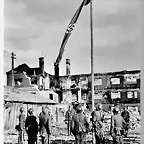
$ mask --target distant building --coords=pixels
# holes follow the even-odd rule
[[[14,69],[14,87],[15,89],[19,89],[20,91],[29,92],[32,94],[33,94],[49,98],[50,99],[56,101],[54,102],[59,102],[59,95],[52,91],[54,90],[49,88],[51,87],[50,85],[53,78],[53,76],[49,74],[44,71],[44,57],[40,57],[39,60],[39,67],[31,68],[26,64],[25,63],[21,65],[20,65]],[[7,86],[12,86],[12,72],[11,70],[6,73],[7,75]]]
[[[140,70],[132,70],[130,71],[120,71],[116,72],[100,73],[95,73],[94,76],[94,87],[95,91],[94,96],[95,101],[104,100],[108,102],[109,103],[116,103],[114,102],[123,103],[139,103],[140,101]],[[81,74],[77,75],[65,76],[60,76],[61,85],[63,90],[63,98],[64,98],[68,95],[70,95],[70,88],[72,93],[71,96],[74,101],[76,99],[80,101],[78,102],[85,103],[91,103],[91,75],[89,74]],[[75,87],[79,87],[78,91],[74,90],[71,89]]]
[[[28,82],[30,86],[32,84],[37,85],[37,86],[39,90],[47,90],[51,89],[55,91],[58,95],[58,101],[61,102],[70,102],[78,100],[81,103],[87,103],[91,104],[91,74],[86,74],[70,75],[70,60],[66,58],[66,75],[62,76],[59,77],[59,88],[56,88],[55,85],[54,75],[47,74],[44,70],[44,57],[40,57],[39,60],[39,67],[34,68],[30,68],[27,64],[24,64],[20,65],[14,69],[14,75],[15,87],[18,87],[23,85]],[[104,101],[109,103],[113,103],[117,102],[122,103],[139,103],[140,101],[140,70],[134,70],[128,71],[124,70],[124,71],[113,72],[101,73],[95,73],[94,76],[94,87],[95,91],[94,96],[95,101],[103,100]],[[12,83],[11,71],[9,71],[5,74],[7,74],[7,85],[11,87]]]
[[[44,71],[44,57],[40,57],[39,60],[39,67],[31,68],[26,64],[25,63],[21,65],[20,65],[14,69],[14,78],[15,86],[19,86],[22,85],[26,74],[30,79],[30,83],[33,84],[37,85],[39,89],[49,89],[50,87],[50,81],[52,76]],[[7,72],[6,71],[7,77],[7,86],[11,86],[12,84],[12,77],[11,70]]]

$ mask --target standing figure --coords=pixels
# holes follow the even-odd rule
[[[74,136],[75,134],[74,132],[71,128],[72,122],[72,118],[76,113],[76,109],[79,104],[76,100],[75,102],[72,102],[72,109],[70,111],[70,134],[71,132]]]
[[[111,122],[110,133],[113,138],[113,144],[123,144],[123,129],[125,125],[125,122],[123,118],[120,114],[119,112],[119,108],[117,107],[116,106],[113,110],[114,115],[111,117]]]
[[[103,144],[104,142],[104,133],[103,128],[104,114],[102,110],[102,104],[98,102],[96,106],[96,109],[93,111],[91,115],[92,115],[92,119],[90,120],[92,120],[94,132],[95,136],[96,144]]]
[[[80,105],[78,107],[77,105],[76,114],[73,115],[72,120],[71,130],[72,130],[75,137],[75,140],[76,144],[84,144],[84,143],[86,144],[86,133],[88,133],[89,129],[89,124],[87,118],[82,111],[82,109]]]
[[[126,106],[125,106],[121,114],[121,115],[125,121],[126,122],[125,129],[125,136],[127,136],[129,127],[130,115]]]
[[[24,108],[22,108],[24,107],[20,108],[20,115],[18,116],[19,120],[19,124],[17,129],[19,133],[18,139],[18,143],[21,144],[23,144],[24,138],[24,131],[25,123],[25,119]]]
[[[33,108],[31,108],[28,110],[28,114],[29,114],[26,119],[25,125],[26,131],[28,135],[28,144],[35,144],[37,141],[38,125],[38,124],[36,120],[36,118],[33,114],[33,110],[34,112]]]
[[[48,113],[48,109],[46,107],[42,107],[42,111],[39,115],[39,123],[40,133],[42,140],[42,144],[50,144],[50,140],[51,128],[51,118],[49,114]]]
[[[69,106],[68,110],[66,111],[65,120],[66,125],[67,123],[68,136],[71,134],[71,129],[70,131],[71,125],[72,116],[71,113],[71,106]]]
[[[53,119],[53,117],[52,112],[50,107],[46,107],[48,111],[49,119],[49,131],[50,133],[48,135],[48,140],[49,144],[51,143],[51,127]]]

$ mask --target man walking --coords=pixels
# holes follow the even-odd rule
[[[111,121],[110,134],[112,135],[113,139],[113,144],[123,144],[123,129],[125,125],[125,122],[121,115],[119,113],[119,108],[117,107],[116,106],[113,110],[114,115],[111,117]]]
[[[28,134],[28,144],[35,144],[37,141],[38,125],[38,124],[36,120],[36,118],[33,114],[33,110],[34,112],[33,108],[30,108],[28,111],[29,116],[26,118],[25,126],[27,134]]]
[[[50,144],[50,140],[51,128],[51,117],[49,116],[48,111],[46,107],[42,107],[42,111],[39,115],[39,121],[40,133],[42,140],[42,144]]]
[[[82,111],[82,109],[80,105],[78,106],[77,106],[76,110],[76,114],[73,115],[72,119],[72,123],[71,128],[75,137],[76,144],[86,144],[86,134],[89,130],[89,125],[88,121],[86,117]]]

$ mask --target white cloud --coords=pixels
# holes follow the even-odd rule
[[[140,6],[140,0],[95,0],[97,1],[93,1],[93,9],[94,13],[96,13],[107,14],[105,15],[112,13],[116,13],[127,10],[139,10]]]
[[[41,56],[42,52],[46,55],[45,62],[45,67],[47,72],[53,74],[53,61],[55,61],[58,54],[61,43],[63,39],[64,34],[69,23],[72,17],[79,5],[81,1],[77,1],[75,5],[72,1],[61,0],[62,4],[61,10],[54,10],[60,6],[54,0],[42,1],[38,1],[32,0],[30,1],[22,1],[17,3],[12,1],[7,1],[5,4],[5,48],[10,54],[13,50],[16,53],[17,57],[15,64],[17,66],[25,62],[31,67],[38,67],[38,58]],[[131,44],[134,45],[133,49],[137,48],[138,44],[135,42],[139,37],[139,19],[140,18],[136,19],[139,9],[139,0],[99,0],[94,2],[93,6],[94,14],[94,41],[95,63],[95,72],[101,71],[101,72],[133,67],[136,67],[140,64],[136,57],[139,53],[133,52],[130,56],[128,53],[132,46]],[[89,12],[89,6],[85,6],[78,20],[76,27],[73,32],[69,39],[64,52],[63,58],[60,64],[60,74],[65,74],[65,59],[70,57],[71,61],[71,73],[90,73],[90,35]],[[129,57],[122,59],[118,59],[116,53],[121,51],[119,49],[124,46],[126,47],[126,54]],[[10,69],[11,63],[9,59],[5,65],[5,71]],[[131,25],[131,18],[136,24]],[[110,52],[115,55],[104,55]],[[65,9],[66,5],[70,6],[73,8],[68,7]],[[133,62],[131,61],[131,56],[133,56]],[[127,17],[130,21],[126,21]],[[120,18],[121,21],[116,20]],[[49,9],[46,9],[48,5]],[[134,12],[136,14],[133,16]],[[60,19],[57,17],[60,16]],[[49,12],[53,12],[53,14]]]

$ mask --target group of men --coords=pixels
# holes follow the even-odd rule
[[[86,134],[92,131],[94,134],[96,144],[104,144],[105,142],[104,131],[104,127],[105,117],[104,112],[102,109],[102,105],[101,103],[97,103],[95,109],[91,114],[91,118],[90,120],[92,124],[92,128],[90,128],[90,123],[87,118],[86,115],[82,109],[81,104],[77,103],[79,102],[75,102],[70,105],[68,110],[66,113],[66,117],[65,121],[68,126],[68,135],[73,135],[75,138],[75,143],[78,144],[85,144],[86,142]],[[19,135],[18,142],[19,144],[23,144],[24,132],[25,131],[27,132],[28,138],[28,144],[33,144],[37,143],[37,136],[38,132],[40,133],[42,144],[50,144],[51,124],[51,116],[49,112],[49,108],[47,107],[42,107],[42,111],[39,115],[39,122],[38,124],[36,116],[34,116],[34,109],[32,108],[28,109],[28,115],[25,119],[24,108],[21,108],[20,111],[19,120],[19,124],[17,128],[15,128],[19,131]],[[121,114],[118,106],[115,106],[113,110],[113,114],[111,118],[110,133],[113,139],[113,144],[123,144],[123,138],[124,134],[125,136],[127,135],[129,119],[129,114],[127,110],[125,109]]]
[[[81,105],[77,102],[74,103],[73,102],[71,107],[70,105],[69,108],[67,112],[66,113],[66,120],[65,118],[66,123],[68,126],[68,135],[74,135],[76,144],[82,144],[86,143],[86,134],[91,131],[92,132],[94,132],[94,136],[95,142],[97,144],[104,144],[105,142],[104,131],[104,127],[105,117],[104,113],[102,109],[102,105],[101,103],[97,103],[97,104],[94,111],[91,113],[91,117],[90,121],[92,122],[92,127],[91,129],[87,118],[85,114],[82,109]],[[120,113],[120,108],[116,105],[113,110],[113,114],[111,118],[110,133],[113,139],[113,144],[123,144],[123,136],[126,136],[128,131],[128,125],[130,116],[125,106],[123,113]]]
[[[39,122],[38,124],[36,116],[34,116],[34,109],[32,108],[28,109],[28,115],[26,118],[24,112],[24,108],[22,107],[21,109],[20,107],[19,124],[16,128],[17,129],[19,133],[18,142],[19,144],[23,144],[24,142],[24,134],[25,130],[28,136],[28,144],[36,144],[37,142],[37,136],[38,132],[40,133],[42,144],[50,144],[51,125],[51,116],[48,107],[42,107],[42,111],[39,115]]]

